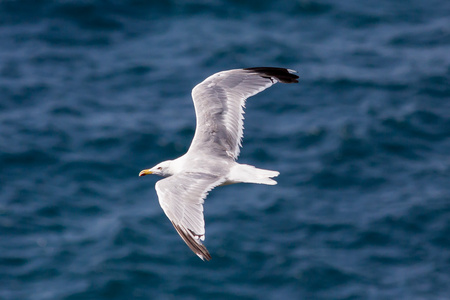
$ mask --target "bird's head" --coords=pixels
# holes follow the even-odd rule
[[[149,169],[142,170],[139,174],[139,176],[143,176],[153,174],[158,175],[163,177],[167,177],[172,175],[171,168],[170,168],[172,161],[173,160],[169,160],[160,163],[153,167]]]

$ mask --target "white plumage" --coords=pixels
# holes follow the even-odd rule
[[[161,206],[177,231],[186,243],[200,258],[208,260],[212,257],[201,242],[205,237],[205,229],[203,213],[203,203],[208,193],[216,186],[241,182],[267,184],[277,184],[271,177],[276,177],[280,172],[260,169],[251,166],[239,164],[235,161],[239,155],[243,133],[243,116],[246,99],[260,92],[278,82],[291,83],[297,82],[298,76],[294,75],[291,69],[262,67],[258,68],[237,69],[219,72],[207,78],[192,89],[192,96],[194,103],[197,121],[196,131],[190,147],[186,154],[174,160],[163,162],[150,169],[141,171],[140,176],[151,174],[156,174],[167,178],[158,181],[155,186]]]

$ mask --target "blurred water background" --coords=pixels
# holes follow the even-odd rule
[[[450,299],[450,2],[446,0],[359,1],[351,0],[263,0],[231,1],[219,0],[101,1],[1,0],[0,5],[0,299],[329,299]],[[185,153],[196,128],[190,92],[193,86],[218,70],[256,66],[276,66],[297,69],[301,80],[298,85],[277,85],[248,100],[241,162],[279,171],[278,186],[236,185],[216,188],[205,202],[206,244],[214,259],[203,263],[181,240],[159,206],[153,184],[159,178],[137,176],[140,170]]]

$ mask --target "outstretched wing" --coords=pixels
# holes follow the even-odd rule
[[[192,91],[197,120],[196,132],[191,145],[189,151],[198,151],[203,152],[207,151],[216,155],[225,155],[237,160],[240,150],[243,133],[243,110],[246,99],[260,92],[278,82],[287,83],[292,83],[297,82],[298,75],[291,74],[296,71],[282,68],[261,67],[257,68],[237,69],[217,73],[209,77],[195,87]]]
[[[203,260],[210,260],[211,257],[205,246],[201,242],[205,237],[205,228],[203,212],[203,204],[208,192],[218,185],[222,183],[224,179],[210,174],[200,173],[183,172],[161,180],[156,183],[155,188],[157,192],[160,204],[165,213],[179,234],[189,247],[195,253]]]

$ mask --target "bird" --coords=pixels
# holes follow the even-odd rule
[[[164,161],[149,169],[145,169],[140,172],[139,177],[151,174],[158,175],[164,178],[156,182],[155,187],[160,205],[178,233],[184,241],[195,254],[203,260],[210,260],[211,256],[207,249],[202,242],[205,238],[205,226],[203,210],[203,203],[209,192],[218,186],[240,183],[251,183],[271,185],[278,184],[273,178],[279,175],[278,171],[260,169],[253,166],[236,162],[242,146],[244,111],[246,99],[268,88],[277,82],[286,83],[297,83],[299,76],[295,75],[296,71],[290,69],[274,67],[253,67],[251,68],[235,69],[218,72],[208,77],[192,89],[192,96],[196,117],[196,127],[194,136],[188,151],[183,155],[176,159]]]

